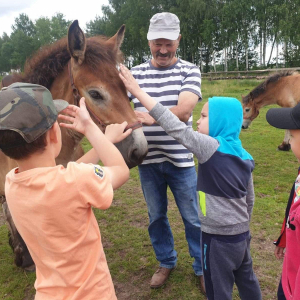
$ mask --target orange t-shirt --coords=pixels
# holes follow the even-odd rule
[[[108,300],[117,299],[102,245],[100,232],[96,219],[92,210],[92,206],[101,209],[106,209],[111,205],[113,197],[113,190],[108,176],[100,166],[89,164],[78,164],[73,162],[68,164],[66,168],[61,165],[53,167],[37,168],[19,173],[14,169],[7,174],[5,186],[5,191],[7,203],[16,226],[24,240],[36,265],[35,300],[65,299],[72,300],[97,300],[102,299]]]

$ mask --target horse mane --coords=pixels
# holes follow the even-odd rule
[[[27,60],[25,66],[21,81],[42,85],[50,89],[54,80],[64,69],[71,57],[68,51],[67,38],[66,37],[50,45],[43,47],[34,54],[31,58]],[[103,36],[96,36],[86,39],[86,47],[84,64],[86,64],[95,72],[100,69],[100,65],[104,63],[108,63],[115,66],[122,61],[123,57],[122,53],[119,51],[113,51],[111,47],[105,43],[109,39]]]
[[[290,70],[289,71],[285,71],[279,72],[275,74],[270,76],[263,82],[255,88],[246,96],[242,99],[242,101],[245,105],[246,104],[252,99],[254,99],[265,92],[269,83],[277,82],[279,80],[283,77],[289,76],[293,76],[297,74],[298,74],[298,72]]]

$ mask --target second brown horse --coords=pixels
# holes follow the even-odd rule
[[[261,108],[268,105],[276,104],[282,107],[294,107],[300,100],[300,74],[292,71],[288,71],[284,72],[277,73],[269,77],[262,83],[254,89],[246,96],[242,98],[243,110],[244,118],[242,128],[247,129],[251,123],[258,115]],[[288,131],[286,131],[284,139],[281,145],[278,146],[278,149],[281,150],[286,151],[290,149],[289,140],[290,136]]]

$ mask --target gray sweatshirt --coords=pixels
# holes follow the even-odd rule
[[[196,155],[199,163],[198,168],[198,183],[197,188],[199,195],[201,228],[203,232],[222,235],[234,235],[249,231],[249,224],[254,203],[254,191],[252,173],[254,166],[253,160],[243,160],[239,157],[217,151],[220,145],[218,140],[207,135],[196,132],[178,119],[170,110],[158,103],[149,113],[166,132],[166,133],[174,138]]]

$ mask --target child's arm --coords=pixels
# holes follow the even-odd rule
[[[120,67],[121,72],[120,77],[124,83],[129,92],[135,96],[143,105],[147,109],[149,110],[149,113],[166,132],[169,135],[176,139],[184,146],[197,156],[200,163],[204,163],[206,161],[212,156],[219,146],[219,144],[217,140],[209,136],[197,132],[182,122],[168,109],[158,103],[140,88],[138,84],[127,68],[122,65]]]
[[[60,119],[67,121],[71,123],[59,123],[63,127],[73,129],[85,135],[93,147],[98,156],[97,162],[99,159],[103,162],[106,171],[111,179],[111,183],[114,189],[118,188],[128,180],[129,176],[129,170],[121,154],[118,150],[101,131],[93,121],[90,117],[85,104],[85,99],[81,97],[80,103],[80,107],[72,105],[68,106],[63,112],[70,116],[63,115],[59,115]],[[130,135],[131,131],[124,133],[124,136]],[[95,160],[94,154],[90,156],[91,160]]]
[[[132,130],[133,129],[130,129],[125,132],[124,131],[128,123],[126,121],[121,124],[112,124],[107,126],[105,131],[105,135],[108,140],[114,144],[115,144],[121,141],[131,134]],[[98,164],[99,160],[99,156],[94,148],[90,150],[75,162],[79,163],[89,163]]]

